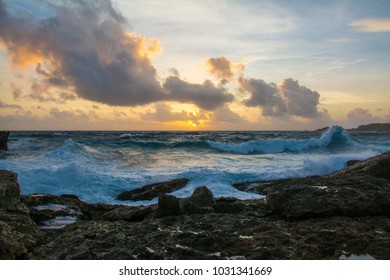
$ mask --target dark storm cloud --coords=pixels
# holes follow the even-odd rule
[[[55,101],[59,98],[50,96],[52,88],[59,88],[63,91],[68,89],[73,91],[81,98],[111,105],[126,106],[132,106],[143,105],[160,101],[172,101],[192,103],[203,109],[212,110],[224,104],[233,100],[233,96],[226,91],[222,86],[217,87],[207,80],[202,84],[193,84],[185,82],[177,77],[169,77],[165,82],[163,88],[157,79],[156,70],[147,55],[160,51],[158,40],[149,40],[142,36],[137,36],[125,30],[125,20],[121,14],[116,11],[109,0],[95,1],[90,0],[74,1],[58,1],[42,0],[38,3],[46,6],[52,13],[52,17],[41,19],[36,19],[32,16],[17,17],[7,12],[5,3],[0,0],[0,40],[6,48],[14,64],[21,66],[36,64],[36,71],[42,79],[33,85],[30,97],[39,101]],[[174,74],[178,76],[177,69]]]
[[[319,100],[320,94],[303,86],[299,85],[298,81],[291,79],[284,79],[279,86],[273,83],[268,84],[262,80],[258,79],[253,79],[241,78],[240,81],[241,89],[250,93],[251,97],[244,102],[247,107],[261,107],[263,116],[272,116],[293,115],[308,118],[320,117],[323,113],[318,111]]]
[[[214,110],[219,107],[229,102],[233,101],[234,97],[232,94],[228,93],[226,89],[222,87],[217,87],[211,82],[206,80],[203,84],[196,84],[187,82],[182,80],[178,77],[174,76],[169,76],[166,80],[163,86],[169,92],[168,99],[174,101],[186,103],[192,103],[198,106],[199,108],[207,110]]]
[[[16,17],[8,13],[4,3],[0,1],[0,37],[12,59],[14,64],[22,65],[45,62],[45,68],[38,64],[36,70],[45,80],[48,84],[61,87],[72,86],[79,97],[112,105],[141,105],[165,99],[165,94],[156,78],[156,71],[148,57],[141,52],[143,41],[138,37],[125,31],[124,19],[119,13],[115,11],[110,1],[85,1],[42,1],[55,15],[46,19],[35,19],[31,17]]]
[[[310,118],[317,117],[321,115],[317,107],[319,103],[320,94],[316,91],[309,89],[304,86],[299,85],[298,81],[288,78],[290,79],[284,79],[280,87],[280,91],[282,92],[287,109],[290,114]]]

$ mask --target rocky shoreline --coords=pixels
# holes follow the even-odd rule
[[[69,194],[58,196],[45,194],[21,195],[16,174],[5,170],[0,170],[0,259],[284,259],[346,259],[350,258],[377,259],[390,259],[390,151],[362,162],[355,162],[342,170],[327,176],[290,179],[262,182],[247,182],[234,185],[238,189],[265,195],[265,199],[249,200],[240,200],[233,198],[214,198],[213,194],[204,186],[197,188],[190,198],[180,199],[165,193],[170,190],[166,182],[145,186],[146,196],[158,195],[158,205],[136,207],[102,204],[89,204],[79,200],[77,196]],[[187,181],[184,177],[172,185],[173,190]],[[130,194],[140,198],[140,192]]]

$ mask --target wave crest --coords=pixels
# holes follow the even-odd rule
[[[208,145],[214,149],[224,152],[239,154],[271,154],[287,152],[297,153],[302,152],[321,149],[333,149],[344,148],[359,142],[354,139],[340,126],[332,126],[319,138],[297,139],[291,139],[287,140],[283,139],[266,140],[262,141],[255,140],[237,144],[230,144],[210,141],[206,141]]]

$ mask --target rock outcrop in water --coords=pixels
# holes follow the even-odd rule
[[[8,148],[8,140],[10,132],[8,131],[0,131],[0,150],[7,150]]]
[[[390,174],[389,152],[356,164],[325,177],[316,177],[236,184],[237,188],[266,195],[265,199],[243,201],[232,198],[215,198],[207,187],[197,187],[191,197],[183,199],[164,194],[160,194],[157,205],[135,207],[101,204],[87,204],[72,196],[32,195],[22,197],[23,205],[18,199],[18,191],[14,191],[17,177],[4,171],[0,173],[2,205],[7,205],[7,210],[2,206],[0,220],[1,240],[0,258],[9,259],[15,258],[36,259],[345,259],[351,257],[383,259],[390,259],[390,181],[387,175]],[[42,226],[46,220],[58,217],[57,215],[74,217],[76,222],[55,230],[39,229],[32,220]],[[49,210],[41,205],[51,205],[51,212],[41,216],[36,212]],[[29,226],[20,227],[21,221]],[[26,213],[19,209],[30,209]]]
[[[180,178],[164,182],[156,183],[144,186],[141,188],[128,191],[121,193],[117,198],[117,200],[123,200],[121,201],[128,200],[136,201],[147,200],[151,200],[157,197],[162,194],[170,193],[185,187],[189,180],[186,178]]]

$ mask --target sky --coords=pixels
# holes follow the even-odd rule
[[[243,0],[239,1],[219,0],[131,0],[69,1],[63,0],[0,0],[0,130],[296,130],[315,129],[337,124],[349,129],[365,123],[390,122],[390,0],[273,0]]]

